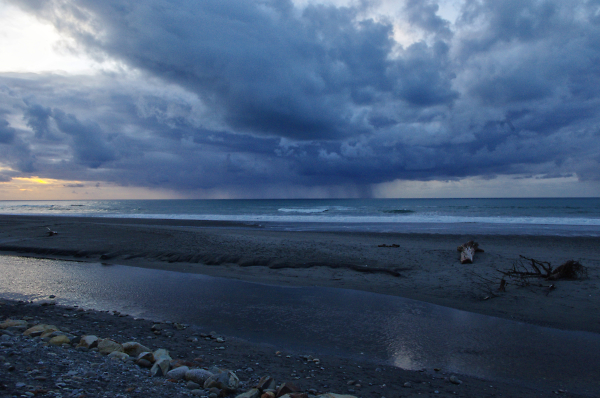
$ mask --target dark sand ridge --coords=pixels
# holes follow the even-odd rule
[[[362,290],[405,297],[469,311],[563,329],[600,332],[600,318],[596,315],[600,304],[600,238],[581,237],[407,234],[348,232],[292,232],[265,230],[259,227],[233,223],[175,220],[113,219],[33,216],[0,216],[0,249],[1,253],[95,262],[107,262],[143,267],[198,273],[280,285],[326,286]],[[584,280],[552,282],[558,287],[547,295],[547,289],[539,287],[522,288],[509,284],[506,293],[488,300],[482,300],[488,293],[480,289],[478,275],[488,278],[498,278],[497,269],[509,269],[520,255],[551,262],[555,267],[570,259],[578,260],[588,268],[589,278]],[[473,265],[460,265],[456,246],[472,239],[477,240],[486,253],[478,253]],[[58,235],[48,236],[46,227],[58,231]],[[382,244],[396,244],[400,247],[378,247]]]

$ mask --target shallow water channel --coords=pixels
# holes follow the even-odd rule
[[[398,297],[343,289],[315,287],[286,287],[266,285],[201,275],[124,266],[0,256],[0,297],[21,300],[45,299],[52,294],[56,295],[58,303],[102,310],[115,310],[138,317],[187,323],[254,342],[271,344],[280,349],[290,349],[300,353],[330,354],[391,364],[407,369],[442,368],[447,371],[495,380],[508,380],[529,385],[542,385],[589,393],[599,392],[600,334],[557,330],[462,311]]]

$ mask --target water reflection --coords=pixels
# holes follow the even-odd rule
[[[440,367],[449,371],[492,379],[508,379],[547,386],[547,380],[553,380],[557,387],[572,390],[600,391],[595,367],[600,361],[600,335],[592,333],[559,331],[465,312],[402,298],[349,290],[311,287],[301,288],[270,286],[198,275],[120,266],[107,267],[96,264],[4,257],[0,257],[0,289],[2,297],[31,300],[45,298],[52,293],[64,304],[104,310],[116,310],[139,317],[188,323],[253,341],[304,352],[327,353],[350,357],[359,356],[409,369]]]

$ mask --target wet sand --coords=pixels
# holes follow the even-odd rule
[[[400,296],[463,310],[562,329],[600,333],[600,318],[596,315],[600,304],[600,238],[590,237],[462,235],[377,233],[351,232],[295,232],[267,230],[257,226],[232,223],[176,220],[112,219],[32,216],[0,216],[0,253],[95,262],[102,262],[210,275],[278,285],[319,286],[337,287]],[[501,275],[498,271],[510,269],[520,255],[551,262],[555,267],[570,259],[577,260],[588,268],[588,279],[550,282],[536,279],[531,286],[523,288],[509,282],[505,293],[496,292]],[[456,247],[469,240],[476,240],[485,252],[476,254],[474,264],[461,265]],[[59,233],[49,237],[46,227]],[[556,287],[551,291],[547,288],[551,283]],[[493,281],[486,284],[482,278]]]

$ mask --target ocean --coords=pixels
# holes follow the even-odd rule
[[[74,201],[0,201],[0,214],[76,216],[126,218],[169,219],[230,221],[273,229],[290,230],[350,230],[376,232],[472,233],[565,235],[570,236],[600,236],[600,198],[513,198],[487,199],[303,199],[281,200],[96,200]]]
[[[251,200],[102,200],[62,201],[0,201],[0,214],[39,215],[167,219],[230,221],[262,226],[266,228],[289,230],[351,230],[377,232],[475,233],[526,234],[600,236],[600,198],[520,198],[516,199],[325,199]]]

